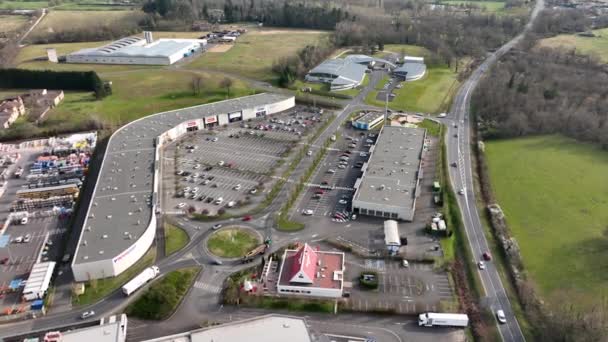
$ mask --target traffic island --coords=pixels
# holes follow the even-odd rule
[[[207,239],[207,248],[210,253],[218,257],[225,258],[240,258],[245,256],[249,252],[262,243],[260,235],[253,229],[241,226],[229,226],[214,233]]]
[[[125,311],[129,317],[136,317],[141,319],[162,320],[167,318],[173,314],[188,291],[200,271],[199,267],[191,267],[174,271],[169,273],[143,293],[141,297],[127,307]]]

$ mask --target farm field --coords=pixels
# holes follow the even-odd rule
[[[271,70],[273,62],[284,56],[292,56],[300,49],[310,44],[315,44],[327,37],[328,33],[321,31],[291,30],[252,30],[238,39],[234,47],[223,53],[206,53],[188,65],[188,68],[197,68],[217,70],[238,74],[255,79],[271,82],[276,79]]]
[[[510,229],[521,249],[525,267],[547,303],[557,305],[566,301],[587,309],[607,295],[608,239],[606,235],[608,212],[606,208],[608,204],[608,153],[594,146],[559,136],[540,136],[536,137],[486,142],[486,152],[493,188],[499,203],[505,213]]]
[[[428,113],[438,113],[448,106],[451,98],[455,92],[458,86],[457,75],[450,68],[444,67],[431,67],[427,69],[427,74],[421,79],[417,81],[403,83],[403,88],[392,91],[396,96],[392,101],[388,103],[389,108],[396,110],[410,111]],[[367,104],[384,107],[384,102],[376,99],[379,89],[369,92],[365,100]],[[388,75],[376,86],[381,88],[388,79]]]
[[[467,4],[475,5],[481,8],[485,8],[489,12],[494,12],[494,13],[503,11],[505,8],[505,1],[477,1],[455,0],[445,0],[440,2],[443,4],[456,5],[469,5]]]
[[[0,15],[0,33],[5,33],[12,32],[19,29],[29,21],[29,17],[20,15]]]
[[[100,29],[104,27],[111,27],[117,25],[130,25],[135,26],[139,20],[143,18],[144,13],[140,11],[122,10],[124,11],[51,11],[32,32],[28,38],[28,40],[33,42],[43,40],[51,34],[55,32],[71,32],[88,29]]]
[[[608,63],[608,28],[596,30],[592,31],[597,37],[584,37],[573,34],[564,34],[549,38],[544,39],[540,41],[540,46],[547,47],[551,47],[555,48],[560,47],[568,49],[576,49],[577,52],[585,54],[594,54],[598,56],[603,63]]]
[[[14,10],[18,9],[31,10],[41,9],[47,7],[48,7],[48,1],[2,1],[0,4],[0,10]]]

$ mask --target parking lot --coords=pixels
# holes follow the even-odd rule
[[[301,215],[319,217],[331,217],[337,222],[345,222],[349,213],[356,180],[361,174],[361,165],[368,160],[370,147],[375,141],[377,131],[364,132],[348,128],[344,128],[341,136],[331,147],[313,177],[307,191],[299,203],[296,211],[291,215]]]
[[[348,254],[348,265],[345,279],[351,282],[350,288],[345,290],[349,292],[348,302],[355,309],[367,311],[373,308],[394,310],[403,314],[438,310],[440,301],[453,301],[453,297],[447,273],[433,271],[433,263],[422,263],[410,262],[408,267],[404,267],[398,260],[370,259],[365,259]],[[358,285],[358,278],[362,271],[372,271],[377,272],[379,285],[376,291],[366,290]]]
[[[395,77],[392,77],[388,79],[388,80],[383,86],[382,90],[380,90],[376,96],[376,100],[381,101],[385,101],[388,93],[388,101],[391,102],[396,96],[393,92],[394,89],[399,89],[403,87],[402,81]]]
[[[303,138],[314,132],[323,118],[323,114],[303,107],[296,107],[295,109],[269,117],[264,117],[246,122],[237,123],[210,131],[191,133],[177,143],[171,145],[165,150],[164,183],[168,191],[174,195],[169,204],[177,213],[185,210],[213,215],[222,209],[244,212],[258,204],[270,190],[285,164],[284,160]],[[174,156],[175,166],[169,159]]]

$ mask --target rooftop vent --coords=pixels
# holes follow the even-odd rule
[[[102,237],[102,239],[107,239],[109,236],[107,234],[103,234]]]
[[[84,261],[85,260],[88,260],[88,256],[84,255],[86,256],[83,256]]]
[[[98,253],[101,255],[105,254],[104,253],[103,249],[102,251],[101,249]]]

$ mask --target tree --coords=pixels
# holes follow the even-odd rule
[[[204,83],[204,80],[202,76],[197,74],[192,77],[191,84],[191,88],[194,95],[199,95],[201,91],[201,89]]]
[[[233,85],[233,80],[230,78],[226,77],[220,81],[220,88],[222,88],[226,89],[227,97],[229,97],[231,88]]]

